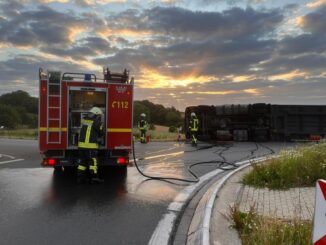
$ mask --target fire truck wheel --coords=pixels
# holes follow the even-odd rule
[[[119,166],[118,169],[121,173],[126,173],[127,171],[127,166]]]
[[[54,169],[55,173],[56,171],[57,173],[62,172],[62,167],[60,166],[55,166]]]

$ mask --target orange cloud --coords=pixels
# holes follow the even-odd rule
[[[257,79],[257,77],[253,75],[241,75],[237,76],[231,75],[230,76],[226,76],[226,78],[230,79],[234,82],[246,82],[251,81]]]
[[[321,7],[321,6],[326,4],[326,0],[317,0],[310,2],[305,5],[309,8],[317,8]]]
[[[210,95],[224,95],[235,94],[239,92],[234,90],[229,90],[227,91],[193,91],[181,92],[181,94],[193,94]]]
[[[296,25],[300,27],[303,27],[304,25],[304,23],[305,21],[303,16],[298,16],[300,17],[296,17],[295,22]]]
[[[75,42],[75,39],[76,41],[78,35],[83,33],[87,31],[88,29],[87,27],[83,26],[78,26],[76,25],[69,28],[69,30],[68,39],[69,37],[70,42]]]
[[[258,89],[253,88],[252,89],[248,89],[242,90],[246,93],[253,94],[255,95],[258,95],[259,93]]]
[[[183,75],[172,77],[174,76],[169,76],[161,74],[160,72],[152,68],[145,67],[141,67],[141,75],[139,79],[140,81],[140,87],[143,88],[174,88],[180,86],[186,86],[192,83],[204,83],[216,80],[219,78],[213,76],[197,75],[194,73]]]
[[[153,32],[149,31],[142,31],[127,29],[111,29],[108,27],[106,28],[102,28],[96,32],[97,34],[103,38],[106,38],[110,36],[117,36],[135,38],[142,38],[144,37],[153,35]]]
[[[103,5],[111,3],[125,3],[128,1],[126,0],[84,0],[84,2],[88,5],[96,5],[98,4]]]
[[[268,77],[268,79],[272,81],[277,80],[291,80],[295,78],[302,77],[306,76],[308,74],[305,72],[301,71],[297,69],[288,73],[279,74],[271,76]]]

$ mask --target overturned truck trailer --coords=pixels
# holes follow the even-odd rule
[[[238,104],[214,106],[201,105],[197,106],[187,107],[185,111],[185,126],[187,138],[191,134],[188,132],[190,116],[191,112],[195,112],[199,120],[200,124],[198,134],[199,140],[223,140],[246,141],[284,141],[314,139],[318,139],[325,136],[326,132],[326,105],[276,105],[261,103],[255,104]]]

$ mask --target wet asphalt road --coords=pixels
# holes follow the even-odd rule
[[[185,183],[174,184],[162,181],[152,180],[147,180],[138,173],[135,167],[128,167],[128,174],[106,169],[104,176],[106,182],[101,185],[76,185],[73,173],[55,175],[52,169],[45,169],[40,167],[41,156],[39,155],[37,141],[0,139],[0,224],[1,244],[147,244],[157,224],[178,192],[185,187]],[[206,144],[200,144],[197,150],[186,144],[169,142],[161,143],[152,142],[146,145],[136,144],[137,158],[141,159],[139,163],[146,173],[152,175],[192,179],[186,168],[190,164],[202,161],[219,160],[233,162],[272,153],[270,148],[277,152],[282,148],[289,145],[285,143],[270,143],[258,144],[247,142],[210,147]],[[216,168],[219,165],[215,163],[196,166],[192,169],[200,176]],[[16,159],[25,159],[17,162],[10,162]]]

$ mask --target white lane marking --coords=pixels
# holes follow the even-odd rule
[[[15,162],[22,161],[25,159],[16,159],[12,160],[4,161],[0,162],[0,165],[3,164]]]
[[[3,156],[7,157],[11,159],[15,159],[16,158],[10,155],[2,154],[0,154],[0,157]]]
[[[184,153],[184,151],[180,151],[180,152],[171,153],[167,154],[162,154],[148,157],[140,158],[136,158],[136,161],[143,160],[148,160],[162,157],[171,156],[176,156],[180,155]],[[131,158],[130,162],[134,162],[133,158],[132,160]]]
[[[201,233],[200,238],[199,244],[204,245],[209,245],[210,243],[210,232],[209,234],[210,226],[210,221],[214,205],[215,199],[218,197],[217,194],[221,189],[230,177],[231,177],[238,172],[247,167],[251,165],[252,161],[256,163],[264,161],[266,161],[267,157],[259,157],[261,158],[257,158],[250,160],[248,160],[247,163],[239,164],[236,165],[240,166],[221,178],[215,185],[212,193],[210,196],[208,201],[203,209],[204,210],[204,214],[201,221],[200,220],[201,227],[198,227],[198,231]]]
[[[182,145],[177,145],[179,146],[176,146],[166,149],[155,151],[146,151],[145,154],[154,154],[166,151],[174,150],[174,149],[182,147],[180,146]]]

